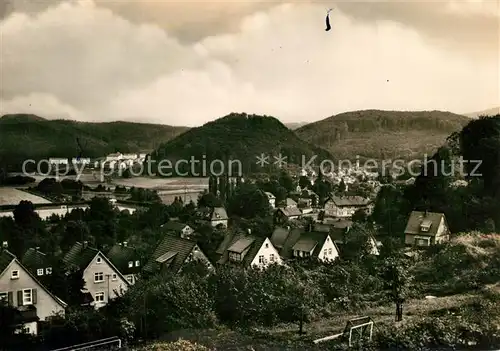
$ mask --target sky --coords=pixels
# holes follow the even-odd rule
[[[32,113],[50,119],[63,118],[84,121],[133,121],[174,125],[197,126],[233,112],[243,112],[275,116],[285,123],[316,121],[342,112],[366,109],[401,110],[444,110],[460,113],[479,111],[500,105],[500,0],[386,1],[347,2],[228,0],[221,1],[115,0],[7,0],[0,3],[0,113]],[[332,31],[324,31],[327,8],[334,8],[331,15]]]

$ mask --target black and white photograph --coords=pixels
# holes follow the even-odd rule
[[[417,351],[500,350],[500,0],[0,0],[0,351],[348,351]]]

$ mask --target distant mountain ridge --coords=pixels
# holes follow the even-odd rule
[[[310,122],[293,122],[289,123],[285,123],[285,126],[292,130],[295,130],[303,126],[308,124]]]
[[[205,159],[209,162],[216,160],[239,160],[245,172],[264,172],[267,167],[258,167],[256,157],[262,154],[268,156],[268,166],[272,165],[280,154],[285,157],[288,164],[300,165],[302,161],[302,156],[307,157],[317,155],[319,159],[332,158],[328,152],[301,139],[277,119],[269,116],[252,115],[244,113],[232,113],[223,117],[199,127],[191,129],[162,145],[152,154],[152,158],[156,160],[168,159],[172,162],[182,159],[187,161],[192,157],[197,160]]]
[[[4,164],[17,164],[27,159],[44,159],[50,157],[76,157],[80,152],[78,142],[82,145],[82,157],[102,157],[110,153],[118,151],[123,152],[148,152],[185,131],[188,127],[176,127],[164,125],[126,122],[105,122],[101,123],[79,122],[68,120],[48,120],[35,115],[23,114],[10,114],[0,117],[0,161]]]
[[[477,118],[481,116],[495,116],[500,114],[500,107],[495,107],[489,109],[476,112],[468,113],[464,115],[471,118]]]
[[[363,110],[338,114],[302,127],[294,131],[300,138],[311,143],[324,148],[337,157],[343,159],[353,159],[356,155],[361,158],[386,159],[407,159],[420,158],[425,154],[432,155],[437,148],[441,146],[451,133],[459,130],[470,121],[468,117],[444,111],[399,111]]]

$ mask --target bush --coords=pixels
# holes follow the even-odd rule
[[[188,341],[179,339],[178,341],[171,343],[156,343],[140,348],[134,349],[134,351],[211,351],[206,347],[196,343],[192,343]]]

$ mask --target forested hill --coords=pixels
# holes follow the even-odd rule
[[[197,160],[201,160],[205,154],[208,161],[216,159],[240,160],[246,171],[265,171],[256,165],[256,157],[262,154],[268,155],[271,164],[275,161],[274,156],[281,154],[287,157],[287,163],[299,165],[302,161],[302,156],[308,157],[314,155],[318,155],[318,159],[331,158],[329,153],[302,140],[293,132],[275,118],[267,116],[249,115],[242,113],[233,113],[199,127],[191,129],[161,146],[153,156],[154,160],[167,159],[172,161],[180,159],[189,159],[193,157]]]
[[[471,119],[464,116],[442,111],[419,111],[415,112],[371,110],[358,111],[342,113],[302,127],[295,131],[299,137],[318,146],[323,147],[339,158],[354,158],[357,154],[361,157],[380,159],[411,158],[420,157],[424,154],[433,154],[437,148],[443,144],[448,136],[453,132],[461,130]]]
[[[141,151],[148,152],[154,150],[158,145],[171,139],[189,128],[183,127],[176,127],[164,125],[123,122],[95,123],[79,122],[67,120],[47,120],[39,116],[23,114],[11,114],[0,117],[0,159],[2,163],[11,165],[16,164],[25,159],[38,159],[50,157],[76,157],[79,151],[77,137],[83,149],[83,157],[101,157],[113,152],[137,152]]]

